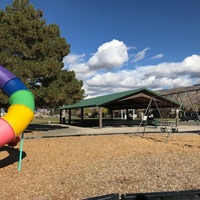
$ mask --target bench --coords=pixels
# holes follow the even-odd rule
[[[129,127],[133,126],[132,127],[137,125],[137,126],[141,124],[143,126],[145,125],[156,126],[155,122],[154,124],[152,120],[148,120],[146,124],[146,121],[142,121],[142,124],[140,120],[108,120],[106,121],[101,122],[103,123],[103,127],[108,126],[114,126],[118,127],[125,126],[131,126]]]

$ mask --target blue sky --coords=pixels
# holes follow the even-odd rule
[[[192,85],[200,83],[200,1],[198,0],[55,0],[30,0],[36,9],[41,9],[44,13],[44,18],[47,24],[56,23],[60,28],[61,34],[71,46],[71,53],[63,59],[65,69],[76,71],[77,78],[84,81],[84,87],[86,94],[90,97],[145,87],[154,90],[166,88],[173,88]],[[12,0],[0,0],[0,8],[5,10],[5,6],[11,4]]]

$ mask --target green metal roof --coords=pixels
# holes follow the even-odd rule
[[[163,103],[159,105],[162,107],[167,106],[165,107],[175,106],[176,108],[180,104],[176,102],[161,96],[157,93],[152,91],[145,88],[141,88],[139,89],[133,90],[116,93],[87,99],[82,100],[78,103],[57,108],[59,110],[63,110],[79,108],[94,107],[100,107],[100,106],[109,108],[114,109],[136,108],[146,108],[150,100],[149,99],[153,97],[157,99],[158,102],[163,102]],[[135,97],[133,96],[137,94],[142,94],[137,100],[137,102]],[[130,100],[132,96],[132,101],[130,101]]]

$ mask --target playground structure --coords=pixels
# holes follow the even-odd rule
[[[3,92],[4,93],[9,97],[9,101],[10,107],[8,108],[8,112],[3,116],[0,119],[0,147],[5,146],[3,145],[8,144],[10,146],[15,146],[20,140],[19,136],[26,128],[32,120],[34,116],[35,105],[34,101],[34,97],[31,91],[26,87],[22,81],[9,71],[3,67],[1,65],[0,67],[0,87]]]
[[[187,190],[183,191],[177,191],[161,192],[143,193],[129,193],[120,195],[117,193],[110,194],[101,196],[84,199],[85,200],[196,200],[200,199],[199,193],[200,191],[198,190]]]
[[[188,100],[192,107],[195,112],[196,119],[197,127],[198,135],[199,133],[199,121],[200,119],[197,111],[198,101],[198,93],[196,90],[197,98],[196,96],[197,101],[196,106],[193,100],[194,96],[192,99],[188,91],[185,91],[180,93],[183,95],[175,100],[179,102],[179,107],[175,109],[174,110],[175,119],[174,117],[172,121],[169,121],[164,119],[159,107],[158,106],[154,98],[151,98],[149,105],[148,105],[144,114],[146,117],[149,116],[152,102],[154,101],[158,112],[160,117],[160,120],[158,120],[154,121],[155,127],[157,127],[159,126],[161,131],[167,133],[167,137],[165,143],[167,143],[171,134],[172,133],[176,133],[178,132],[179,122],[179,115],[183,108],[187,106],[185,106],[186,97],[188,97]],[[146,119],[142,119],[140,123],[136,132],[137,134],[142,124],[144,125],[143,128],[143,135],[144,137],[146,127],[147,125],[147,121]],[[195,91],[191,89],[190,89],[190,91]],[[169,99],[172,99],[170,95]],[[167,96],[164,97],[167,98]],[[178,94],[177,95],[178,97]],[[172,108],[171,109],[172,111]]]

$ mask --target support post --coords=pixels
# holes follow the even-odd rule
[[[62,110],[60,110],[60,125],[62,122]]]
[[[130,110],[126,109],[126,120],[129,120],[129,115],[128,111]]]
[[[20,146],[20,151],[18,165],[18,171],[21,171],[22,155],[23,151],[24,135],[24,132],[23,132],[21,137]]]
[[[81,108],[81,126],[83,126],[84,114],[84,108]]]
[[[68,121],[69,119],[68,123],[71,124],[71,109],[69,109],[69,114],[68,112],[69,116]]]
[[[110,109],[111,120],[113,120],[113,111],[114,110]]]
[[[102,126],[102,107],[99,107],[99,127],[101,130]]]

